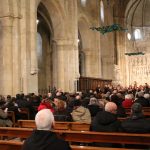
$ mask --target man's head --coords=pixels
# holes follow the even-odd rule
[[[106,103],[105,107],[105,111],[115,114],[116,114],[117,110],[117,105],[113,102],[109,102],[107,103]]]
[[[35,121],[37,129],[38,130],[50,130],[52,127],[54,123],[54,117],[52,113],[49,109],[43,109],[41,110],[37,113],[35,117]]]

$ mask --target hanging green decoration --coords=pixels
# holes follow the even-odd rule
[[[130,53],[126,53],[124,54],[130,56],[137,55],[144,55],[144,53],[142,52],[134,52]]]
[[[125,29],[118,24],[114,24],[109,26],[95,27],[91,27],[90,29],[98,31],[104,35],[106,33],[116,31],[127,31],[127,29]]]

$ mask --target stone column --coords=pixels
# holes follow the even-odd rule
[[[1,64],[2,62],[1,67],[1,93],[4,95],[8,95],[8,94],[12,95],[13,89],[13,85],[12,87],[13,81],[13,69],[12,71],[13,66],[12,59],[13,61],[12,54],[12,20],[13,22],[12,17],[8,16],[8,17],[1,18],[0,20],[2,24],[1,29],[2,36],[1,37],[1,44],[2,42],[1,49],[1,59],[2,57]]]
[[[54,37],[56,51],[55,49],[55,53],[53,49],[53,56],[54,56],[53,60],[55,59],[53,67],[53,78],[57,88],[61,88],[65,91],[67,91],[72,92],[76,90],[77,82],[78,77],[79,79],[79,60],[78,41],[77,43],[78,37],[78,25],[77,6],[77,1],[73,0],[69,0],[62,4],[64,4],[65,18],[64,23],[63,21],[64,27],[64,35],[60,35],[56,37]]]
[[[57,51],[55,53],[57,54],[54,59],[57,60],[54,63],[58,62],[56,63],[58,64],[54,64],[53,67],[55,66],[55,68],[53,68],[53,79],[58,80],[53,82],[57,83],[56,87],[58,88],[62,88],[65,92],[66,91],[74,92],[72,91],[76,90],[76,82],[79,77],[79,72],[78,74],[79,69],[78,64],[78,51],[73,44],[73,41],[59,40],[57,40],[56,43],[56,47]]]
[[[21,74],[21,65],[20,65],[21,60],[20,53],[21,55],[20,50],[20,41],[19,26],[19,21],[21,18],[21,16],[16,16],[18,17],[13,18],[12,36],[12,45],[13,51],[12,55],[13,65],[13,90],[12,92],[14,96],[17,93],[23,92],[22,89],[22,88],[21,81],[22,83]]]
[[[30,72],[29,81],[28,92],[33,92],[37,94],[38,92],[38,74],[37,57],[37,49],[36,51],[37,47],[36,45],[37,33],[37,23],[36,25],[37,14],[36,1],[34,0],[30,0],[29,3],[29,7],[30,13],[28,17],[29,21],[29,28],[30,42],[30,46],[29,51],[30,49]]]
[[[20,12],[21,12],[22,17],[20,20],[20,37],[21,49],[20,47],[21,55],[21,86],[22,90],[25,94],[33,92],[37,94],[38,92],[37,68],[37,64],[36,47],[36,34],[37,36],[36,27],[36,14],[37,12],[35,0],[21,0],[20,4],[21,8]]]

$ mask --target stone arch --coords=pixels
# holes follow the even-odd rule
[[[91,40],[90,42],[90,39],[92,38],[86,38],[90,36],[90,29],[89,31],[90,25],[89,20],[85,17],[87,16],[80,16],[78,20],[78,29],[80,33],[82,41],[82,46],[84,50],[91,48],[90,47]]]
[[[64,28],[65,23],[64,25],[64,23],[65,13],[59,1],[55,0],[56,1],[52,0],[54,1],[44,0],[40,0],[40,1],[38,0],[37,6],[38,6],[40,2],[41,3],[45,6],[48,11],[49,14],[52,21],[53,28],[54,32],[54,39],[58,39],[62,38],[65,34],[66,32]]]
[[[47,39],[47,45],[49,45],[48,47],[44,48],[47,52],[46,58],[47,62],[47,68],[45,68],[46,72],[45,70],[46,75],[47,73],[47,77],[44,75],[47,79],[43,81],[43,80],[38,80],[41,81],[46,82],[49,84],[45,87],[52,86],[56,86],[57,84],[56,79],[55,81],[56,75],[56,71],[52,68],[57,68],[57,58],[56,60],[57,54],[57,42],[59,42],[59,40],[67,38],[67,31],[65,27],[65,21],[64,21],[66,16],[65,15],[64,9],[61,5],[60,1],[54,0],[48,1],[50,0],[39,0],[41,1],[37,1],[37,10],[44,19],[46,22],[50,31],[50,42],[49,44]],[[39,6],[41,5],[44,7],[40,10],[39,11]],[[45,13],[48,15],[44,15],[44,12],[41,11],[46,11],[44,10],[48,11]],[[44,85],[40,86],[42,85],[39,84],[40,87],[44,87]],[[41,75],[42,77],[41,79],[43,78],[43,75]],[[49,74],[50,77],[48,77]],[[43,82],[38,82],[41,83]],[[47,70],[49,69],[49,71]],[[40,75],[40,73],[38,74]],[[49,65],[49,68],[48,67]]]

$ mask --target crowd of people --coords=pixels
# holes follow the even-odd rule
[[[150,119],[145,117],[143,113],[143,107],[150,107],[150,88],[148,84],[144,84],[146,85],[137,87],[136,85],[123,88],[119,85],[115,87],[111,85],[106,85],[102,90],[99,86],[94,90],[88,90],[85,92],[68,93],[64,92],[60,89],[56,89],[46,95],[36,95],[32,93],[28,95],[21,94],[17,94],[16,97],[11,97],[9,94],[6,99],[2,96],[0,96],[0,126],[12,126],[12,122],[7,116],[7,111],[14,111],[16,119],[16,121],[20,119],[25,119],[20,112],[20,108],[28,108],[30,115],[30,119],[35,119],[37,129],[26,142],[23,150],[29,149],[28,144],[35,149],[41,144],[37,142],[42,135],[43,136],[51,141],[55,140],[61,143],[66,149],[70,149],[69,145],[56,138],[56,135],[55,135],[46,131],[51,129],[55,121],[70,121],[86,123],[91,124],[91,131],[104,132],[120,132],[143,133],[150,133]],[[127,108],[131,108],[131,113],[128,117],[125,110]],[[120,123],[118,117],[125,117],[126,119]],[[55,147],[60,146],[56,144],[50,146]],[[49,142],[46,144],[49,145]],[[39,144],[33,144],[37,143]]]

